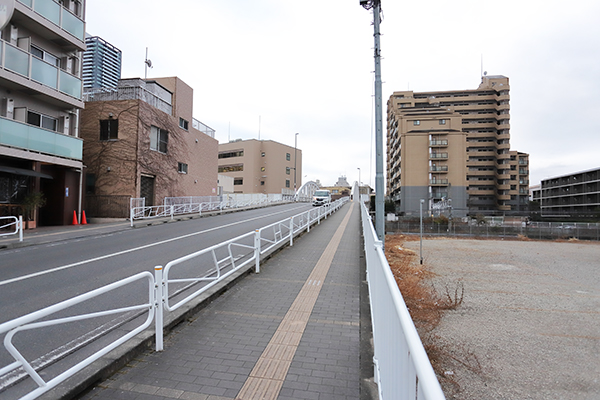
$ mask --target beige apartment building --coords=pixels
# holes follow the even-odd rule
[[[218,144],[212,129],[193,118],[193,89],[176,77],[150,79],[121,79],[117,88],[113,90],[104,89],[86,92],[86,102],[81,121],[81,135],[85,142],[83,158],[86,166],[86,211],[88,216],[103,217],[121,217],[128,216],[129,198],[145,198],[145,206],[162,204],[165,197],[188,196],[217,196],[217,164]]]
[[[2,1],[0,11],[0,216],[25,214],[24,219],[31,219],[30,225],[62,225],[71,223],[74,211],[78,211],[81,193],[82,161],[82,141],[78,136],[79,111],[84,105],[82,98],[81,59],[85,46],[85,0],[37,1],[27,0]],[[46,201],[34,201],[43,197]]]
[[[271,194],[276,193],[293,194],[295,189],[299,189],[302,184],[302,150],[270,140],[261,140],[251,139],[249,140],[235,140],[228,143],[219,144],[218,165],[218,173],[229,176],[234,177],[234,193],[258,193]]]
[[[388,193],[401,213],[418,215],[421,198],[425,202],[424,209],[430,212],[441,211],[447,214],[451,211],[453,216],[505,214],[516,213],[527,210],[528,192],[528,154],[510,150],[510,131],[509,78],[502,76],[483,76],[479,88],[474,90],[427,92],[400,91],[393,93],[388,102],[387,149],[387,179]]]

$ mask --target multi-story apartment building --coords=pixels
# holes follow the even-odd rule
[[[598,218],[600,215],[600,168],[593,169],[546,179],[541,181],[541,189],[538,193],[539,197],[534,199],[540,202],[541,212],[542,217],[576,218]]]
[[[402,91],[393,93],[388,102],[387,147],[387,178],[388,194],[396,203],[400,211],[409,214],[418,213],[421,198],[425,201],[425,209],[430,211],[442,209],[451,210],[457,216],[525,211],[528,197],[528,154],[510,150],[509,79],[503,76],[483,76],[479,88],[474,90],[427,92]]]
[[[82,76],[85,89],[104,89],[116,88],[121,77],[122,52],[117,48],[99,37],[95,36],[86,36],[86,44],[87,48],[83,55],[83,61]]]
[[[3,2],[5,23],[0,29],[0,213],[7,214],[20,213],[18,205],[24,202],[28,195],[41,192],[46,199],[45,206],[28,215],[40,224],[49,225],[71,223],[74,211],[79,209],[81,195],[82,163],[82,142],[78,135],[79,111],[83,108],[81,72],[81,56],[85,48],[84,36],[85,28],[85,0],[66,0],[54,1],[32,0],[16,0],[8,6]]]
[[[223,174],[234,178],[234,193],[261,193],[270,194],[275,193],[294,194],[294,188],[299,189],[302,184],[302,150],[270,140],[261,140],[251,139],[249,140],[235,140],[228,143],[219,144],[218,167],[219,174]]]
[[[84,161],[86,167],[86,212],[89,216],[102,217],[124,217],[128,215],[129,198],[145,198],[145,206],[162,204],[164,197],[189,196],[217,196],[217,165],[218,143],[214,136],[214,130],[193,118],[193,89],[176,77],[149,79],[121,79],[117,90],[86,93],[86,106],[81,119],[81,136],[85,140]]]

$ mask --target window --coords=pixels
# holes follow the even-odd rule
[[[58,130],[57,129],[57,119],[37,113],[32,111],[28,111],[27,119],[27,123],[33,125],[54,131]]]
[[[244,151],[242,150],[235,150],[231,151],[227,151],[219,153],[218,156],[219,159],[236,157],[240,157],[244,155]]]
[[[118,139],[118,120],[114,119],[110,119],[106,120],[100,120],[100,141],[114,140]]]
[[[31,44],[30,48],[31,54],[36,57],[45,61],[55,66],[60,67],[60,59],[53,55]]]
[[[261,186],[264,186],[265,185],[265,181],[260,181]]]
[[[265,157],[265,152],[261,152],[261,157]]]
[[[89,173],[86,174],[86,178],[85,193],[88,194],[95,194],[96,178],[95,174]]]
[[[261,171],[264,172],[265,171],[265,167],[261,167]]]
[[[150,148],[153,150],[158,151],[162,153],[167,153],[168,136],[168,131],[159,128],[151,125],[150,138]]]
[[[290,167],[286,167],[286,174],[289,175],[290,175],[290,172],[291,168]]]
[[[243,178],[234,178],[234,185],[243,185]]]
[[[290,188],[290,180],[286,180],[286,188]]]
[[[420,121],[418,120],[414,120],[413,123],[414,126],[416,126],[420,125]]]
[[[180,117],[179,120],[179,125],[182,129],[187,130],[188,130],[189,122],[186,120]]]
[[[439,125],[444,125],[446,124],[446,120],[444,119],[440,119],[439,121]]]
[[[243,164],[236,164],[234,165],[230,165],[220,166],[218,167],[218,171],[219,173],[228,172],[243,171]]]
[[[286,153],[286,160],[289,161],[291,160],[291,155],[290,153]]]
[[[187,174],[188,170],[188,164],[184,163],[178,162],[178,172],[180,173]]]

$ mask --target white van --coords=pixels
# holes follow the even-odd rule
[[[325,204],[329,204],[331,201],[331,194],[329,190],[317,190],[313,195],[312,205],[315,206],[321,206]]]

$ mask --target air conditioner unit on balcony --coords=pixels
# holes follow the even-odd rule
[[[60,116],[58,122],[58,130],[66,135],[70,135],[70,117],[68,116]]]
[[[14,99],[10,98],[4,98],[3,97],[0,111],[0,115],[7,118],[12,119],[14,118]]]

